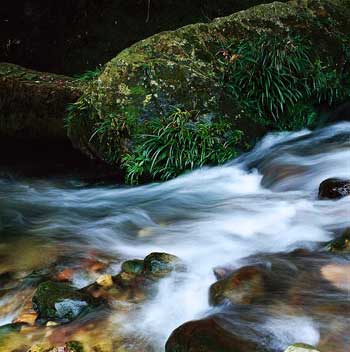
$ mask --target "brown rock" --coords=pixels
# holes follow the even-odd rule
[[[263,351],[263,349],[259,348],[255,343],[246,341],[222,328],[215,319],[211,318],[201,320],[188,322],[182,325],[173,331],[166,344],[165,348],[166,352],[254,352]]]
[[[265,294],[265,287],[267,276],[267,272],[260,268],[251,266],[247,266],[236,271],[227,277],[214,283],[210,288],[209,297],[210,304],[214,305],[218,305],[223,303],[227,300],[235,304],[247,304],[251,303]]]

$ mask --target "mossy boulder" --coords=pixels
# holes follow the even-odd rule
[[[224,328],[213,318],[209,318],[201,320],[188,322],[182,325],[173,331],[166,344],[165,348],[166,352],[249,352],[262,352],[266,350],[253,342],[246,341],[240,337],[231,333]]]
[[[0,137],[14,137],[25,140],[58,140],[67,139],[64,121],[66,114],[67,105],[76,101],[79,97],[81,93],[81,86],[72,78],[65,76],[42,72],[33,71],[13,64],[5,63],[0,63]]]
[[[229,96],[222,88],[220,81],[222,73],[218,64],[218,56],[223,46],[227,43],[261,33],[271,33],[277,35],[283,35],[291,32],[310,39],[313,46],[318,48],[320,56],[331,56],[340,62],[342,58],[338,50],[341,45],[340,36],[350,34],[350,10],[348,0],[317,0],[313,1],[292,1],[288,3],[276,2],[260,5],[227,17],[217,19],[208,24],[201,23],[187,26],[171,32],[163,32],[137,43],[119,54],[106,65],[101,75],[87,87],[72,113],[69,125],[69,136],[79,148],[94,158],[99,158],[117,166],[125,155],[132,149],[135,136],[142,134],[148,121],[161,116],[166,116],[174,106],[179,106],[187,111],[198,111],[203,116],[210,115],[220,119],[229,119],[232,123],[232,128],[241,130],[253,138],[267,131],[255,124],[252,117],[243,110],[239,102]]]
[[[335,178],[330,178],[325,180],[320,184],[319,189],[318,198],[321,199],[334,199],[334,200],[342,198],[350,195],[350,180],[341,179]]]
[[[48,281],[39,285],[32,299],[33,307],[39,314],[40,321],[44,323],[50,321],[65,323],[72,321],[80,315],[88,312],[101,303],[101,301],[95,299],[86,293],[82,291],[77,290],[71,286],[65,283],[63,283]]]

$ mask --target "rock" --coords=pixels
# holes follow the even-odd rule
[[[320,271],[324,279],[325,279],[331,283],[336,287],[339,289],[343,290],[346,292],[350,291],[350,264],[329,264],[322,266]]]
[[[1,138],[7,137],[28,140],[67,140],[64,120],[66,116],[67,105],[76,101],[81,93],[81,88],[73,79],[69,77],[46,73],[33,71],[16,65],[4,63],[0,63],[0,134]]]
[[[285,351],[286,352],[319,352],[316,348],[310,345],[305,344],[301,343],[297,343],[288,347]]]
[[[144,268],[144,261],[142,260],[135,259],[133,260],[124,261],[121,268],[123,272],[133,274],[141,274]]]
[[[252,266],[247,267],[244,267],[236,271],[230,275],[228,277],[218,281],[211,286],[209,292],[209,301],[211,305],[218,305],[224,303],[225,301],[229,301],[234,304],[249,304],[254,302],[265,295],[266,281],[268,276],[265,270]]]
[[[220,280],[226,278],[232,271],[233,270],[226,268],[222,267],[218,267],[213,269],[213,272],[217,280]]]
[[[319,192],[318,195],[319,199],[339,199],[350,195],[350,180],[339,179],[335,178],[329,178],[321,183],[319,188]]]
[[[112,276],[108,274],[103,274],[105,275],[101,275],[98,279],[97,277],[96,283],[106,289],[111,288],[113,285],[113,280]]]
[[[256,138],[267,130],[252,122],[252,116],[244,112],[239,102],[235,101],[224,92],[218,79],[222,74],[218,65],[218,52],[227,41],[234,39],[240,40],[256,33],[293,33],[310,38],[313,46],[322,48],[322,54],[333,58],[336,51],[338,34],[348,35],[350,10],[347,0],[320,0],[314,1],[274,2],[253,7],[207,24],[200,23],[183,27],[178,30],[160,33],[137,43],[122,52],[106,64],[101,75],[87,86],[78,102],[69,127],[69,136],[80,149],[92,157],[104,160],[117,167],[124,156],[133,151],[134,139],[145,131],[141,128],[150,120],[156,117],[166,117],[173,106],[189,111],[199,111],[201,115],[209,115],[234,121],[232,129],[242,130],[246,135]],[[110,128],[110,133],[98,135],[94,134],[104,121]],[[133,121],[129,128],[125,127],[127,121]],[[328,23],[333,23],[335,27],[330,27]],[[134,123],[138,128],[133,128]]]
[[[346,253],[350,252],[350,228],[347,228],[341,236],[329,242],[326,247],[330,252],[341,253]]]
[[[147,277],[158,278],[162,278],[168,275],[173,271],[182,270],[183,267],[179,258],[173,255],[165,253],[160,253],[154,252],[147,256],[144,260],[144,267],[143,272]]]
[[[234,335],[227,331],[218,324],[215,319],[211,318],[201,320],[188,322],[182,325],[172,332],[167,342],[165,348],[166,352],[246,352],[259,352],[264,350],[252,342],[245,341],[238,336]]]
[[[8,324],[1,326],[0,327],[0,338],[8,334],[13,333],[19,332],[21,330],[22,324],[16,323],[11,323],[13,324]]]
[[[46,323],[46,327],[55,327],[59,325],[59,323],[53,321],[49,321]]]
[[[51,281],[40,284],[35,293],[32,300],[35,311],[39,313],[39,318],[41,322],[45,323],[48,321],[52,321],[62,323],[66,323],[72,321],[80,315],[89,312],[92,308],[97,306],[101,301],[95,299],[86,293],[75,289],[69,285],[64,283],[52,282]]]

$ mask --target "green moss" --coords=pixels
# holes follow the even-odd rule
[[[68,348],[68,351],[71,352],[84,352],[84,348],[82,343],[78,341],[71,341],[66,344],[66,348]]]
[[[144,274],[149,277],[154,278],[161,278],[165,277],[175,270],[181,269],[182,266],[179,258],[173,255],[165,253],[156,253],[156,252],[148,255],[144,260]]]
[[[133,274],[138,274],[142,273],[144,266],[144,262],[143,260],[133,259],[135,260],[130,260],[123,262],[122,267],[123,268],[121,268],[123,272]]]
[[[39,313],[39,317],[42,322],[53,321],[64,322],[68,322],[74,319],[79,315],[88,312],[92,307],[96,306],[99,302],[87,294],[76,290],[68,284],[48,281],[40,284],[35,293],[32,300],[34,309]]]

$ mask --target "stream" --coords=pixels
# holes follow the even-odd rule
[[[350,122],[343,122],[313,131],[307,130],[269,134],[250,152],[222,166],[201,168],[165,183],[134,187],[103,185],[90,185],[73,178],[45,178],[7,177],[0,180],[0,326],[9,323],[16,317],[33,293],[36,285],[26,279],[34,272],[42,273],[51,268],[77,267],[72,276],[73,285],[79,289],[97,280],[97,275],[80,263],[101,262],[106,264],[105,273],[118,274],[122,262],[128,259],[143,258],[152,252],[164,252],[179,256],[187,270],[177,272],[159,281],[157,289],[152,297],[138,304],[115,301],[110,311],[55,328],[35,327],[29,329],[11,342],[13,349],[22,344],[30,345],[45,340],[58,344],[66,338],[87,340],[92,345],[98,340],[122,340],[123,351],[164,351],[164,345],[173,330],[187,321],[214,315],[226,328],[275,352],[283,351],[288,345],[297,342],[309,343],[329,352],[348,352],[350,344],[350,255],[338,255],[324,251],[324,244],[350,226],[350,196],[336,201],[317,199],[319,183],[330,177],[350,178]],[[216,280],[213,268],[237,269],[243,266],[256,264],[272,268],[275,276],[275,288],[267,296],[265,303],[240,306],[225,305],[213,307],[208,304],[208,289]],[[338,267],[347,269],[348,276],[335,274]],[[96,322],[93,329],[87,329],[89,319]]]

